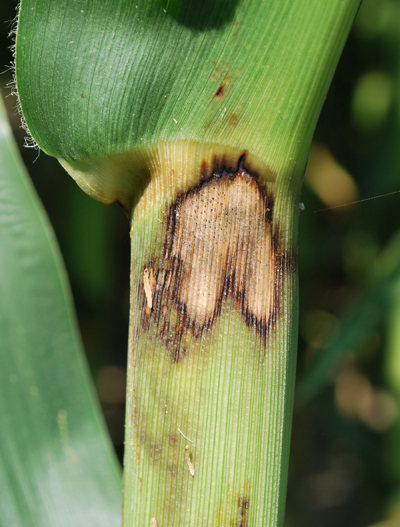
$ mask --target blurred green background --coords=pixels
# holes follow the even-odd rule
[[[315,134],[302,195],[305,210],[300,212],[299,258],[300,282],[300,320],[297,399],[294,417],[286,527],[400,526],[400,192],[400,151],[400,0],[364,0],[326,100]],[[9,68],[12,61],[10,33],[17,1],[2,0],[0,10],[0,85],[17,141],[36,188],[45,206],[57,236],[68,270],[85,347],[110,432],[120,459],[123,454],[125,369],[128,329],[129,290],[129,223],[121,209],[98,204],[83,193],[55,160],[34,150],[23,147],[25,135],[8,86],[13,77]],[[340,205],[364,199],[368,200],[345,206]],[[367,199],[392,192],[386,197]]]

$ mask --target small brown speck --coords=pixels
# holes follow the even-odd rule
[[[223,85],[221,85],[218,89],[215,95],[215,97],[220,99],[221,98],[223,97],[225,93],[225,89]]]

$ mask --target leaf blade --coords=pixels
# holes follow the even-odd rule
[[[7,525],[24,526],[42,526],[119,525],[121,484],[119,468],[107,436],[94,395],[72,309],[71,297],[61,259],[53,234],[32,186],[28,179],[12,137],[2,100],[0,106],[1,131],[0,136],[0,354],[2,366],[0,370],[0,474],[0,522]]]

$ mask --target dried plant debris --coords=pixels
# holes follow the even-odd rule
[[[185,447],[185,451],[186,459],[190,474],[193,476],[195,475],[195,471],[193,463],[191,462],[190,455],[189,447],[187,444]]]
[[[144,290],[146,298],[147,304],[146,310],[148,314],[151,312],[152,308],[153,289],[155,284],[155,280],[154,273],[152,268],[150,268],[150,272],[146,267],[143,272],[143,278]]]

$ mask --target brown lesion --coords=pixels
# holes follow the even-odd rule
[[[218,89],[215,95],[215,98],[219,99],[223,98],[223,97],[225,93],[225,86],[222,84],[221,84]]]
[[[246,527],[248,526],[250,502],[250,498],[248,496],[238,497],[238,521],[234,523],[235,527]]]
[[[149,311],[145,297],[149,298],[148,279],[141,283],[139,289],[142,308],[142,324],[146,329],[151,323],[156,326],[158,334],[176,361],[186,354],[185,338],[199,338],[204,331],[211,329],[220,313],[224,301],[233,301],[236,310],[241,313],[247,325],[253,328],[265,342],[270,328],[279,312],[279,294],[280,275],[290,259],[280,249],[280,242],[273,220],[273,197],[262,185],[258,177],[245,169],[245,156],[241,156],[236,169],[226,168],[223,159],[215,160],[209,169],[204,162],[201,167],[202,182],[196,187],[179,195],[174,203],[169,206],[165,219],[163,250],[160,259],[147,263],[142,272],[154,275],[151,291],[152,305]]]

